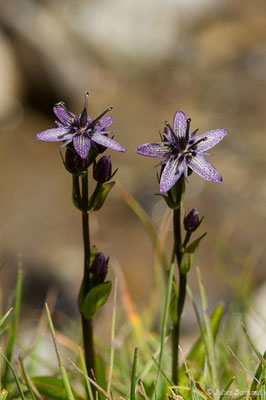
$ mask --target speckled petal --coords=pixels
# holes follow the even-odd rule
[[[182,111],[177,111],[175,114],[173,124],[173,129],[177,136],[180,137],[185,137],[187,125],[187,118],[184,112]]]
[[[203,138],[206,138],[206,140],[201,142],[197,145],[197,152],[201,153],[213,147],[217,144],[222,140],[223,140],[227,133],[224,129],[216,129],[204,133],[195,137],[195,141],[197,141]]]
[[[161,142],[157,142],[159,143],[148,143],[138,146],[136,150],[137,153],[143,155],[143,156],[154,157],[161,157],[161,158],[165,157],[169,154],[170,150],[169,146]]]
[[[212,182],[222,182],[222,177],[218,171],[201,155],[198,155],[194,157],[188,162],[188,165],[192,170],[205,179]]]
[[[39,132],[36,136],[37,139],[39,140],[51,142],[55,141],[59,141],[68,140],[72,134],[70,133],[70,129],[65,127],[58,127],[60,128],[55,128]]]
[[[170,158],[165,167],[162,173],[160,181],[160,191],[161,193],[165,193],[169,191],[174,185],[181,176],[186,166],[186,162],[184,158],[181,162],[178,158]]]
[[[63,106],[59,104],[53,108],[54,113],[59,120],[60,121],[65,125],[68,125],[74,122],[77,118],[74,114],[70,112]]]
[[[91,146],[91,140],[83,135],[79,135],[75,137],[74,136],[73,143],[74,147],[79,156],[83,159],[84,159],[88,156]]]
[[[91,138],[91,140],[103,146],[117,151],[124,152],[127,150],[121,145],[112,139],[98,132],[95,132]]]
[[[114,121],[114,118],[110,116],[103,116],[99,121],[97,124],[101,130],[105,129],[111,125]]]

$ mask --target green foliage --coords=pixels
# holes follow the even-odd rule
[[[55,333],[49,313],[48,318],[58,360],[58,366],[47,362],[43,357],[43,345],[47,340],[47,331],[43,323],[39,325],[35,351],[23,346],[18,327],[22,282],[19,277],[16,291],[13,314],[9,316],[10,311],[0,316],[2,352],[2,370],[9,369],[4,387],[1,393],[1,400],[9,399],[78,400],[106,400],[130,399],[135,400],[203,400],[231,400],[234,396],[224,395],[214,395],[212,391],[216,388],[222,392],[227,390],[262,391],[262,396],[255,394],[251,400],[261,400],[265,389],[266,363],[265,359],[266,355],[259,352],[253,339],[246,329],[240,330],[240,322],[246,318],[246,309],[249,299],[250,290],[246,291],[238,284],[232,285],[236,296],[227,312],[225,325],[229,328],[223,332],[220,328],[225,306],[219,304],[210,315],[208,309],[208,292],[205,288],[198,273],[201,302],[196,302],[188,286],[187,291],[194,309],[199,329],[198,339],[189,351],[182,353],[183,362],[179,370],[179,386],[173,386],[170,377],[171,353],[169,313],[174,319],[178,294],[177,286],[173,278],[174,262],[166,274],[169,278],[166,292],[164,279],[158,279],[156,291],[152,290],[152,294],[143,311],[139,312],[121,272],[119,279],[119,306],[117,310],[117,327],[113,316],[112,337],[113,354],[109,358],[110,348],[104,335],[104,341],[97,337],[95,343],[97,352],[95,370],[96,381],[87,376],[83,355],[77,348],[80,339],[80,327],[61,312],[59,320],[64,330],[64,335]],[[106,301],[111,289],[111,283],[107,282],[102,288],[98,284],[98,289],[83,301],[83,290],[81,286],[79,300],[79,306],[89,310],[88,317]],[[145,213],[131,198],[127,198],[128,203],[144,221],[154,246],[159,242],[156,228]],[[202,236],[185,248],[184,252],[194,256]],[[49,376],[36,376],[35,366],[49,368]],[[81,367],[74,371],[67,359],[68,356]],[[6,358],[10,352],[10,332],[12,336],[11,362]],[[164,252],[160,252],[158,259],[165,266]],[[132,355],[137,344],[140,352],[135,354],[132,370]],[[107,372],[113,377],[109,386],[106,380]],[[239,324],[236,323],[235,313],[239,314]],[[248,288],[247,280],[243,279],[244,287]],[[260,320],[263,327],[265,323],[262,315]],[[164,309],[161,316],[160,312],[162,305]],[[164,297],[157,293],[167,293]],[[19,369],[15,360],[19,359]],[[110,358],[112,366],[107,363]],[[246,394],[241,398],[249,398]],[[227,252],[227,258],[232,253]],[[16,356],[21,353],[22,358]]]
[[[110,182],[102,184],[98,182],[96,187],[89,201],[88,211],[96,211],[102,208],[103,205],[109,193],[115,184],[114,180],[113,182]]]
[[[46,398],[53,400],[68,400],[67,394],[62,380],[58,378],[54,377],[46,376],[40,376],[38,377],[34,377],[31,379],[33,383],[41,395],[45,397]]]
[[[178,289],[175,281],[173,279],[172,283],[172,287],[171,298],[170,307],[169,311],[172,322],[175,324],[177,323],[177,316],[178,298]]]
[[[202,235],[190,244],[190,245],[183,249],[183,253],[181,262],[180,269],[181,273],[185,274],[188,273],[193,263],[195,254],[201,241],[206,235],[206,233],[205,233]]]
[[[111,291],[112,285],[111,281],[109,281],[97,285],[92,288],[87,294],[83,300],[82,299],[83,295],[81,290],[80,292],[79,299],[79,304],[80,310],[83,316],[88,320],[92,318],[100,308],[104,305],[107,300],[109,296]]]

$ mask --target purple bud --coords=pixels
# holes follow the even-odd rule
[[[98,253],[97,253],[95,257],[91,267],[90,270],[94,277],[95,283],[103,283],[107,274],[108,266],[108,259],[105,259],[104,253],[100,252]]]
[[[95,180],[101,183],[104,183],[111,179],[112,170],[112,166],[110,158],[110,156],[104,156],[100,158],[98,162],[94,164],[93,172],[93,176]]]
[[[66,168],[70,173],[75,174],[80,174],[87,170],[87,169],[91,163],[88,157],[84,159],[79,156],[72,148],[68,147],[66,151],[65,156],[64,164]]]
[[[189,232],[193,232],[198,228],[201,223],[203,218],[202,217],[200,221],[199,218],[199,216],[197,208],[193,208],[184,219],[184,226],[185,230]]]

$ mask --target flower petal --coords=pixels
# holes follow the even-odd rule
[[[173,124],[173,129],[175,133],[176,133],[178,137],[185,137],[187,125],[187,118],[184,112],[180,110],[175,113]]]
[[[97,127],[98,125],[101,130],[108,128],[106,127],[108,127],[114,122],[114,118],[110,116],[103,116],[99,121],[98,123],[97,121]]]
[[[59,104],[53,108],[54,113],[57,117],[64,125],[68,125],[74,122],[77,118],[74,114],[70,113],[65,107]]]
[[[196,144],[197,152],[202,152],[207,150],[213,147],[222,140],[223,140],[227,133],[224,129],[216,129],[204,133],[200,135],[199,135],[194,138],[196,142],[201,139],[205,138],[207,140],[200,142],[197,146]]]
[[[222,182],[222,177],[220,174],[203,156],[198,154],[197,156],[193,157],[192,158],[188,163],[188,165],[192,170],[205,179],[212,182]]]
[[[145,156],[152,157],[166,157],[169,153],[170,149],[169,146],[161,142],[157,142],[159,143],[148,143],[138,146],[136,150],[137,153]]]
[[[70,129],[65,127],[59,127],[57,128],[50,129],[43,131],[39,132],[36,136],[37,139],[39,140],[51,142],[54,141],[59,141],[68,140],[72,134],[70,133]]]
[[[98,132],[96,132],[92,135],[91,140],[101,145],[114,150],[122,152],[125,152],[126,150],[124,147],[117,142],[107,136],[104,135]]]
[[[160,192],[163,193],[168,192],[174,185],[175,184],[182,174],[186,166],[186,161],[184,158],[181,162],[179,158],[173,157],[171,158],[170,158],[163,170],[160,181]]]
[[[84,159],[87,157],[91,147],[91,143],[90,139],[86,137],[82,134],[79,135],[73,138],[73,144],[76,151],[81,158]]]

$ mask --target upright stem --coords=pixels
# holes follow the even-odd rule
[[[179,352],[178,350],[180,334],[180,321],[185,301],[186,291],[186,274],[181,273],[180,269],[182,257],[182,253],[181,250],[182,246],[181,223],[181,210],[182,202],[184,191],[184,183],[181,178],[177,183],[177,195],[176,202],[178,206],[174,211],[173,218],[174,238],[176,253],[176,259],[178,264],[179,276],[178,305],[177,303],[177,322],[173,324],[172,351],[172,379],[174,384],[177,385],[178,383],[178,370]]]
[[[82,201],[83,205],[82,218],[83,236],[84,248],[84,275],[83,279],[84,285],[84,299],[90,288],[89,270],[90,266],[90,244],[89,221],[89,215],[87,211],[88,203],[89,199],[88,186],[88,173],[86,172],[82,177]],[[94,372],[94,355],[93,332],[93,327],[92,320],[87,320],[82,314],[82,326],[85,357],[87,371],[89,376],[92,377],[92,369]]]

